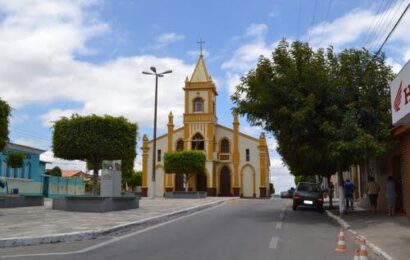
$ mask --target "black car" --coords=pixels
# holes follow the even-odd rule
[[[323,192],[321,189],[319,184],[315,183],[304,182],[300,182],[297,186],[296,190],[293,196],[293,210],[296,210],[298,206],[305,206],[312,207],[320,211],[321,212],[323,212],[323,203],[324,201]]]

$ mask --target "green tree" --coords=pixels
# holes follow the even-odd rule
[[[270,194],[274,194],[275,192],[274,184],[273,183],[269,183],[269,192]]]
[[[3,150],[7,143],[9,139],[8,138],[9,131],[8,128],[8,122],[9,124],[8,117],[9,119],[11,109],[9,105],[4,101],[0,99],[0,151]]]
[[[347,169],[350,164],[361,162],[370,155],[379,155],[388,149],[391,143],[390,130],[389,88],[388,83],[394,77],[391,69],[385,62],[383,56],[375,58],[365,49],[352,49],[336,54],[332,48],[312,50],[307,43],[295,42],[290,45],[286,40],[282,40],[272,54],[272,59],[261,57],[255,69],[251,70],[242,80],[232,98],[236,105],[236,109],[239,114],[246,115],[251,124],[261,126],[274,135],[278,142],[278,151],[293,174],[297,176],[309,176],[317,174],[328,177],[337,171],[340,178],[342,169]]]
[[[98,176],[98,172],[101,167],[102,160],[120,160],[124,158],[136,157],[136,149],[137,125],[129,122],[124,117],[100,116],[95,115],[85,116],[73,115],[69,118],[64,117],[54,123],[53,139],[52,141],[54,156],[68,160],[84,160],[93,166],[94,175],[93,176],[93,191],[96,196],[98,193],[97,188]]]
[[[62,170],[57,166],[53,167],[52,169],[48,169],[46,172],[47,175],[61,177],[62,175]]]
[[[127,182],[130,186],[134,192],[136,186],[141,186],[142,180],[142,171],[133,171],[131,175],[128,178]]]
[[[302,176],[294,176],[294,179],[295,185],[298,185],[298,183],[303,182],[311,182],[316,183],[316,180],[314,176],[306,176],[300,175]]]
[[[131,158],[128,158],[122,159],[121,165],[122,183],[123,188],[125,188],[125,187],[126,182],[129,186],[130,184],[129,182],[134,172],[134,157]]]
[[[8,152],[7,155],[7,165],[11,168],[21,168],[23,167],[23,163],[25,156],[25,154],[20,152]]]
[[[205,174],[205,167],[206,157],[204,153],[199,151],[183,151],[179,152],[165,153],[164,158],[164,164],[165,172],[168,173],[182,174],[186,177],[184,179],[185,181],[185,190],[188,191],[188,182],[190,178],[196,174]]]

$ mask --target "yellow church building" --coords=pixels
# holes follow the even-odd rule
[[[198,59],[195,69],[190,79],[185,79],[185,106],[183,118],[183,126],[178,128],[174,127],[172,111],[169,115],[166,134],[156,138],[156,159],[152,157],[153,142],[144,134],[142,152],[142,193],[144,197],[154,189],[156,196],[161,197],[168,191],[184,191],[183,176],[164,172],[164,162],[163,157],[165,152],[196,150],[202,150],[206,155],[206,175],[200,175],[189,179],[189,190],[196,191],[206,191],[209,196],[234,196],[263,198],[268,197],[269,189],[269,171],[270,163],[265,134],[261,133],[258,139],[240,132],[238,116],[234,113],[232,128],[218,124],[216,113],[216,99],[217,93],[215,85],[206,68],[202,53]],[[153,159],[155,159],[155,188],[151,179]]]

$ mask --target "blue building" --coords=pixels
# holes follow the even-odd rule
[[[0,178],[7,181],[9,192],[17,188],[20,194],[43,194],[43,178],[45,171],[46,162],[40,160],[40,154],[46,151],[39,149],[17,144],[12,143],[8,143],[4,150],[0,152]],[[7,162],[7,152],[16,152],[23,153],[25,157],[22,168],[12,168],[8,167]],[[6,189],[0,188],[0,193],[6,193]]]

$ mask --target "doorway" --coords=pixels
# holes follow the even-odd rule
[[[220,174],[220,196],[231,196],[231,173],[229,168],[225,166],[221,169]]]

